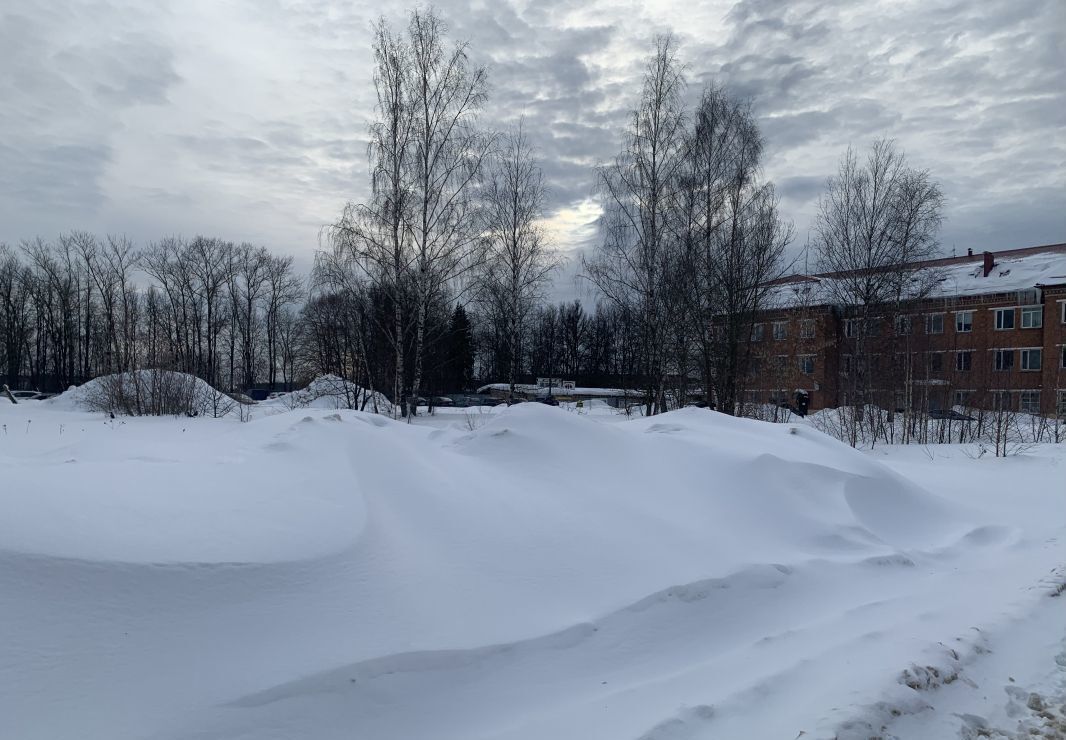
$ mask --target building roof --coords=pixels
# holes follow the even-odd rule
[[[590,387],[577,387],[564,389],[560,386],[553,386],[552,391],[553,395],[568,396],[580,396],[601,398],[626,396],[633,397],[642,397],[644,392],[634,389],[602,388]],[[530,384],[516,384],[515,388],[517,392],[541,395],[548,395],[548,388]],[[485,393],[491,391],[507,391],[511,387],[506,383],[495,383],[485,385],[477,389],[477,393]]]
[[[940,258],[917,263],[914,267],[936,271],[937,283],[926,298],[982,295],[1013,292],[1050,285],[1066,284],[1066,243],[992,252],[993,266],[988,275],[984,275],[984,253],[978,253],[957,257]],[[833,302],[832,281],[839,279],[841,273],[825,273],[810,275],[791,275],[773,282],[766,302],[767,308],[783,308],[804,305],[825,305]],[[925,283],[918,276],[913,279],[916,286]]]

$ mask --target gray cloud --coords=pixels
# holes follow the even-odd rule
[[[794,219],[801,238],[808,232],[822,186],[848,144],[863,148],[880,135],[896,138],[916,166],[930,169],[950,199],[943,241],[961,248],[1005,247],[1065,239],[1066,154],[1061,111],[1066,109],[1066,7],[1058,0],[931,1],[918,5],[870,2],[860,8],[842,0],[749,0],[693,3],[680,0],[556,0],[534,3],[445,1],[437,4],[452,25],[453,37],[470,40],[473,57],[489,67],[493,92],[485,123],[502,129],[522,118],[540,153],[561,231],[559,247],[577,249],[590,247],[586,204],[594,185],[593,167],[611,157],[639,87],[640,66],[655,33],[672,29],[679,37],[693,101],[711,80],[752,101],[767,140],[766,175],[776,181],[785,214]],[[382,5],[314,0],[260,0],[147,9],[133,0],[48,0],[0,9],[0,242],[76,228],[122,231],[142,241],[172,232],[209,232],[295,252],[308,262],[322,225],[334,217],[345,200],[366,197],[366,124],[371,111],[370,27]],[[405,22],[398,8],[389,19]]]

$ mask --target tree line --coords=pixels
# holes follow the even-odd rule
[[[750,375],[751,330],[768,299],[773,280],[787,272],[784,255],[794,233],[764,172],[765,144],[750,102],[708,83],[692,104],[673,38],[656,39],[615,159],[595,171],[603,211],[598,247],[582,262],[583,276],[599,297],[590,312],[578,302],[548,305],[543,297],[559,262],[543,228],[549,195],[530,132],[520,123],[509,131],[493,131],[483,121],[489,98],[488,71],[473,60],[467,43],[450,40],[444,19],[434,10],[414,10],[400,29],[381,19],[375,24],[372,49],[376,109],[368,130],[369,180],[364,201],[349,203],[326,229],[310,276],[295,274],[292,258],[213,237],[167,237],[141,247],[122,237],[75,233],[0,247],[0,366],[9,384],[55,390],[100,375],[150,367],[180,370],[229,391],[287,387],[328,372],[387,395],[405,415],[418,407],[405,402],[429,394],[472,389],[478,381],[526,382],[540,375],[643,391],[647,413],[661,412],[696,395],[732,413]],[[904,298],[899,286],[913,284],[905,265],[935,250],[943,196],[927,173],[911,170],[890,142],[879,142],[865,167],[850,150],[823,195],[814,246],[821,267],[866,274],[840,302],[861,307]]]

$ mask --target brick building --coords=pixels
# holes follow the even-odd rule
[[[920,299],[905,300],[896,307],[870,311],[866,324],[854,317],[855,309],[832,303],[832,284],[840,275],[794,275],[774,282],[766,308],[756,317],[749,349],[746,402],[795,402],[797,392],[806,392],[811,410],[868,401],[887,409],[945,410],[955,406],[1010,409],[1034,413],[1066,415],[1066,244],[1058,244],[932,260],[921,263],[913,277],[934,286]]]

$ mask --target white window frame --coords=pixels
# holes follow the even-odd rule
[[[1035,414],[1040,414],[1041,390],[1027,389],[1019,392],[1019,410],[1022,413]]]
[[[800,319],[800,338],[805,339],[810,339],[815,337],[816,329],[815,319],[806,318],[808,319]]]
[[[898,336],[906,336],[911,334],[913,329],[912,324],[912,317],[908,315],[898,315],[895,319],[895,334]]]
[[[1056,392],[1057,395],[1056,400],[1056,409],[1057,415],[1061,418],[1066,418],[1066,389],[1058,389]]]
[[[755,323],[752,327],[752,334],[751,338],[753,342],[763,341],[764,337],[764,331],[765,325],[762,323]]]
[[[1014,368],[1014,349],[993,349],[993,370],[997,372],[1011,372]],[[1009,366],[1001,367],[1000,357],[1006,357],[1007,355],[1011,358]]]
[[[972,370],[974,350],[963,350],[956,352],[955,368],[956,372],[968,372]],[[964,356],[968,358],[969,362],[967,363],[967,367],[960,367],[963,364],[962,359]]]
[[[943,372],[943,352],[938,352],[934,351],[932,352],[928,352],[926,358],[926,367],[929,372],[936,373]],[[933,359],[937,358],[938,367],[933,367]]]
[[[1025,329],[1038,328],[1042,328],[1043,306],[1038,305],[1036,306],[1025,306],[1021,307],[1021,328]],[[1036,316],[1036,323],[1032,323],[1032,316]],[[1027,316],[1030,317],[1030,322],[1027,326],[1026,320]]]
[[[955,312],[955,329],[956,333],[972,333],[973,329],[974,310],[967,310],[965,311],[959,311]],[[961,322],[961,318],[964,316],[968,316],[968,328],[960,328]]]
[[[954,406],[969,407],[971,401],[974,393],[974,390],[960,389],[956,389],[953,394]]]
[[[934,313],[926,314],[925,321],[926,335],[936,335],[944,333],[944,320],[945,314],[941,312],[942,313]],[[939,317],[939,330],[933,330],[933,320]]]
[[[854,318],[847,318],[844,323],[844,333],[846,338],[855,338],[856,334],[856,329],[859,325],[860,319]]]
[[[991,309],[995,312],[994,323],[994,327],[996,331],[1006,331],[1015,329],[1016,325],[1015,307],[1003,308]],[[1009,313],[1011,317],[1011,326],[1004,326],[1005,321],[1001,319]]]
[[[812,354],[798,355],[798,361],[800,372],[805,375],[813,375],[815,370],[815,363],[816,355]],[[811,369],[807,370],[805,366],[808,361]]]
[[[787,339],[788,331],[788,320],[776,321],[772,322],[772,334],[774,341],[782,341]],[[779,331],[779,327],[781,327],[781,331]]]
[[[1020,351],[1020,370],[1028,372],[1036,372],[1042,370],[1042,348],[1022,348]],[[1036,357],[1037,362],[1035,367],[1031,366],[1034,353]]]
[[[1010,391],[1006,390],[995,390],[990,392],[990,398],[993,410],[998,411],[1007,411],[1012,410],[1013,406],[1012,397]]]

